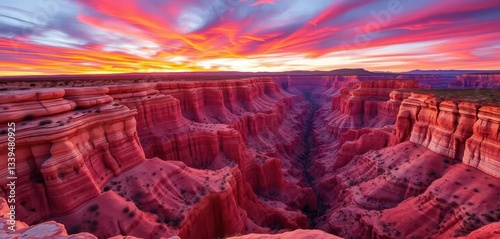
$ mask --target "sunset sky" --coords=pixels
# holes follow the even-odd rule
[[[276,71],[299,70],[330,70],[338,68],[363,68],[374,71],[404,71],[416,69],[500,69],[500,1],[494,0],[348,0],[342,1],[326,0],[50,0],[0,0],[0,75],[66,74],[97,73],[194,71]]]

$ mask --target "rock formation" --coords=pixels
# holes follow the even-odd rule
[[[16,232],[7,231],[4,224],[0,236],[32,238],[41,229],[45,238],[201,238],[296,238],[303,235],[312,238],[339,238],[328,233],[350,238],[490,237],[496,233],[499,219],[500,151],[500,108],[492,102],[450,97],[450,92],[440,96],[439,91],[422,91],[415,88],[443,87],[450,77],[377,74],[373,75],[283,76],[205,80],[158,79],[127,76],[122,80],[107,78],[97,81],[86,79],[23,82],[3,85],[9,90],[0,92],[0,176],[1,197],[7,198],[8,153],[7,122],[16,122],[16,219],[20,220]],[[0,198],[0,208],[5,220],[7,205]],[[485,86],[490,87],[495,78],[490,78]],[[326,231],[305,230],[312,227]]]
[[[348,238],[393,238],[448,237],[465,236],[473,231],[500,219],[500,206],[496,200],[500,195],[497,185],[500,181],[498,168],[500,139],[497,138],[498,124],[497,107],[487,105],[480,101],[471,101],[450,97],[440,97],[435,94],[415,93],[408,94],[406,90],[398,90],[390,94],[401,94],[395,125],[381,123],[383,127],[367,128],[361,123],[346,124],[350,129],[343,133],[335,130],[325,134],[323,129],[326,122],[316,118],[315,127],[315,138],[318,143],[313,166],[310,171],[315,179],[315,187],[326,208],[325,214],[318,219],[318,228]],[[347,116],[354,111],[356,119],[349,122],[363,122],[362,108],[351,103],[348,107],[334,107],[348,101],[341,98],[336,101],[334,96],[331,112],[340,116],[343,109]],[[341,91],[340,95],[348,95]],[[488,230],[489,236],[493,232]]]
[[[12,224],[10,217],[10,211],[9,206],[4,198],[0,198],[0,238],[24,238],[28,239],[33,238],[39,238],[48,239],[52,238],[59,239],[96,239],[98,238],[89,233],[82,233],[74,234],[69,236],[66,230],[62,224],[57,223],[53,221],[44,222],[33,226],[29,226],[25,223],[21,221],[15,220],[15,231],[13,231],[9,228]]]
[[[246,235],[242,236],[229,237],[228,239],[283,239],[303,238],[314,239],[339,239],[341,238],[324,232],[319,230],[294,230],[296,231],[287,232],[273,235],[251,234]]]
[[[282,91],[271,78],[256,79],[203,82],[179,82],[120,84],[98,87],[90,87],[10,91],[2,96],[3,122],[16,121],[17,189],[17,217],[29,224],[35,224],[50,219],[64,224],[70,233],[89,232],[101,238],[123,235],[142,237],[153,237],[179,235],[184,238],[210,238],[253,232],[268,233],[282,229],[309,228],[307,217],[300,210],[305,208],[316,209],[316,199],[312,189],[307,187],[300,163],[294,161],[303,151],[301,124],[310,110],[304,98]],[[7,172],[7,161],[4,157],[1,174],[4,185]],[[2,155],[7,155],[6,139],[2,138]],[[3,195],[7,196],[7,189],[3,188]]]
[[[466,74],[459,76],[454,80],[449,83],[449,88],[476,88],[474,89],[481,88],[500,88],[500,73],[481,74],[477,73],[478,74]]]
[[[426,88],[439,89],[448,88],[448,86],[451,82],[455,80],[457,76],[456,74],[403,74],[397,76],[396,79],[407,80],[418,80],[419,82],[420,87],[418,88]]]

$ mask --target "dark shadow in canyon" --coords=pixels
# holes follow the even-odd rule
[[[314,210],[307,207],[301,211],[308,217],[310,224],[312,228],[316,228],[317,223],[317,219],[325,213],[327,209],[325,206],[321,197],[314,187],[314,178],[308,170],[313,164],[312,158],[314,155],[314,151],[316,147],[315,141],[313,137],[313,124],[317,110],[320,108],[316,101],[312,97],[312,91],[301,91],[304,97],[311,105],[311,109],[308,113],[305,121],[302,142],[304,148],[304,152],[297,158],[297,161],[302,164],[302,169],[307,183],[315,192],[316,197],[317,201],[317,208]]]

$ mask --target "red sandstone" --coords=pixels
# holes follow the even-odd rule
[[[14,232],[0,231],[4,237],[87,238],[166,238],[178,235],[182,238],[215,238],[246,234],[235,238],[339,238],[318,230],[301,230],[312,226],[305,213],[310,210],[325,209],[312,223],[324,231],[348,238],[390,238],[467,236],[471,238],[492,237],[498,232],[500,169],[500,140],[497,133],[500,123],[499,107],[476,103],[444,100],[432,95],[412,93],[408,89],[430,86],[425,80],[389,80],[384,76],[352,76],[298,77],[294,76],[205,81],[169,81],[138,83],[119,83],[107,81],[105,86],[84,82],[85,87],[62,86],[48,89],[9,91],[0,94],[1,123],[16,121],[17,203],[18,229]],[[6,198],[7,140],[0,137],[0,168],[1,196]],[[5,218],[5,201],[0,201],[1,211]]]

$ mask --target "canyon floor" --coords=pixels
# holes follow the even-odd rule
[[[0,83],[0,238],[171,238],[194,239],[233,238],[500,238],[500,93],[499,75],[375,75],[364,75],[230,77],[171,79],[132,76],[74,79],[62,77],[51,79],[25,79]],[[11,122],[15,123],[15,202],[10,201],[9,139]],[[12,205],[15,209],[16,231],[9,228]]]

